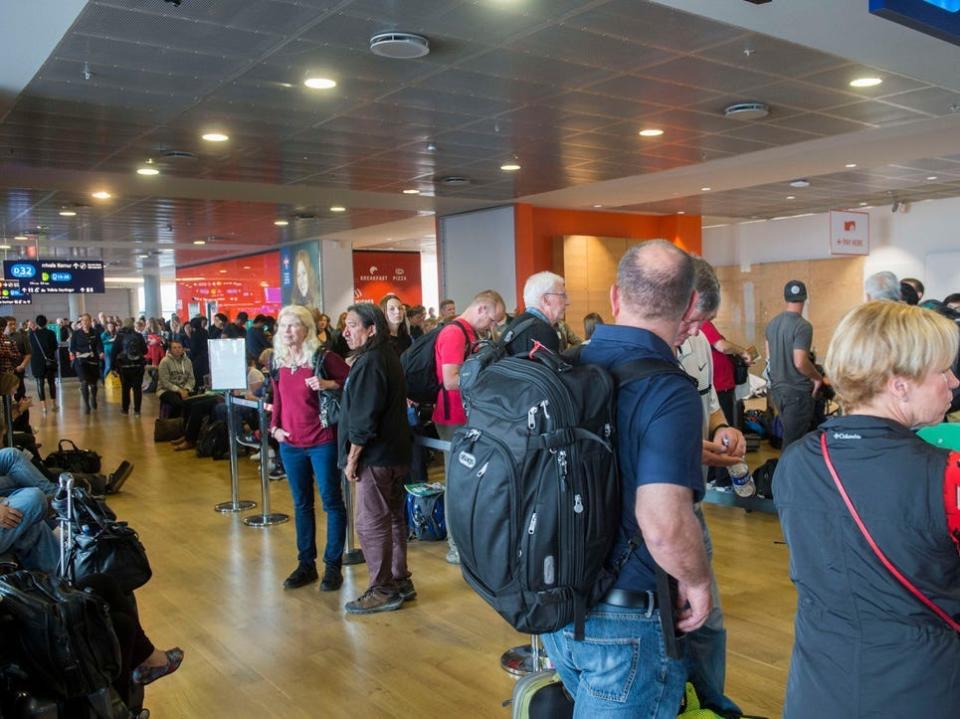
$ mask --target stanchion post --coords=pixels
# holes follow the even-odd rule
[[[228,391],[226,395],[228,445],[231,482],[231,501],[215,505],[215,510],[222,513],[235,513],[256,507],[256,503],[252,501],[239,499],[239,486],[236,425],[234,414],[234,408],[232,392]]]
[[[347,518],[346,529],[346,548],[344,552],[342,561],[343,565],[352,565],[364,563],[365,559],[362,550],[354,545],[354,537],[353,487],[351,482],[347,480],[346,475],[341,472],[342,488]]]
[[[13,414],[12,403],[12,397],[8,394],[3,396],[3,406],[4,418],[6,422],[6,446],[10,447],[14,446]]]
[[[269,446],[268,435],[269,424],[262,397],[257,403],[258,424],[260,435],[260,473],[262,490],[261,513],[245,517],[242,521],[248,526],[263,528],[289,521],[289,516],[282,513],[271,513],[269,479]]]

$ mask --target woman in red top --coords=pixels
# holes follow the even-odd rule
[[[320,349],[313,317],[306,307],[291,304],[281,310],[274,339],[273,366],[276,372],[271,432],[279,444],[281,458],[293,496],[298,554],[298,566],[284,582],[284,587],[290,589],[306,585],[318,579],[316,561],[317,555],[313,481],[315,476],[327,522],[326,545],[323,557],[325,568],[320,590],[333,592],[342,585],[341,567],[346,528],[346,513],[337,464],[337,441],[336,426],[324,427],[319,414],[319,390],[342,388],[350,368],[337,354]],[[321,376],[316,376],[314,368],[318,362]]]

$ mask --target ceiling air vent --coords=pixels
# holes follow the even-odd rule
[[[431,52],[428,39],[419,35],[403,32],[385,32],[373,35],[370,39],[369,44],[370,49],[374,54],[391,59],[413,59],[425,56]]]
[[[462,176],[446,176],[438,178],[437,182],[443,185],[455,187],[464,186],[471,184],[471,180],[469,178]]]
[[[752,120],[758,120],[769,116],[769,106],[761,102],[743,102],[732,104],[724,109],[724,116],[731,119],[743,120],[747,121]]]
[[[172,160],[196,160],[196,155],[188,151],[176,150],[169,150],[162,153],[162,157]]]

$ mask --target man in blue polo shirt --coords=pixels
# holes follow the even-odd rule
[[[679,375],[663,374],[626,384],[618,393],[618,446],[623,502],[619,525],[619,538],[607,562],[612,566],[629,552],[628,540],[642,530],[643,543],[627,556],[614,589],[587,615],[584,641],[575,641],[572,625],[542,637],[566,689],[576,698],[576,717],[646,717],[661,719],[676,717],[687,673],[683,661],[666,656],[659,616],[661,609],[654,598],[656,564],[677,579],[682,609],[676,614],[679,631],[692,632],[704,623],[711,609],[710,572],[700,525],[693,511],[705,491],[700,467],[702,442],[697,429],[702,423],[700,398],[692,384]],[[677,362],[672,346],[681,322],[692,309],[694,269],[691,257],[666,241],[650,241],[631,248],[620,261],[616,283],[611,289],[611,303],[616,325],[599,325],[581,356],[582,361],[609,367],[645,357]]]

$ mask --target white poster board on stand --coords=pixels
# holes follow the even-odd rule
[[[220,339],[208,340],[208,347],[210,367],[211,385],[211,390],[242,390],[247,388],[246,339],[238,339]]]

